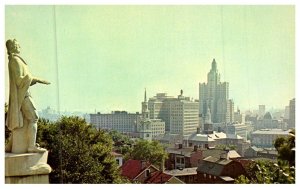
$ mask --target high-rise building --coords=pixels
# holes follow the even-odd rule
[[[199,116],[201,117],[205,117],[208,108],[210,109],[212,121],[214,123],[219,123],[224,122],[233,121],[233,117],[234,113],[232,109],[233,107],[233,101],[228,102],[229,94],[229,83],[227,82],[220,82],[220,74],[218,73],[217,66],[215,59],[213,59],[212,66],[210,71],[207,76],[207,83],[199,83]]]
[[[288,128],[295,128],[295,98],[291,100],[290,99],[289,108],[289,123]]]
[[[227,105],[226,118],[226,123],[233,123],[234,121],[234,103],[232,99],[230,99],[227,101]]]
[[[263,117],[265,114],[265,105],[259,105],[259,112],[258,110],[259,114],[259,117]]]
[[[181,94],[177,98],[169,96],[165,93],[159,93],[148,101],[150,119],[161,119],[165,122],[166,132],[173,134],[187,135],[195,132],[199,126],[199,117],[198,119],[199,111],[199,102],[191,101],[189,97],[183,97],[183,92],[181,89]]]
[[[165,122],[160,119],[150,119],[149,114],[147,98],[146,94],[146,90],[145,88],[144,100],[142,103],[142,114],[138,121],[137,132],[139,133],[139,137],[146,140],[152,140],[153,137],[163,134],[165,134]]]

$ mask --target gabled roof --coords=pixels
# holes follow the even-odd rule
[[[146,183],[157,184],[163,184],[169,181],[173,176],[162,172],[163,171],[158,171],[154,172],[152,176],[148,179],[147,178]]]
[[[202,160],[204,161],[203,164],[200,165],[197,170],[198,171],[202,173],[211,174],[209,175],[219,176],[221,175],[223,170],[226,165],[232,162],[232,160],[230,160],[215,158],[210,156]]]
[[[130,179],[130,180],[134,180],[139,174],[151,165],[149,162],[144,162],[144,166],[142,163],[144,161],[136,160],[127,160],[121,167],[121,175],[126,177]]]

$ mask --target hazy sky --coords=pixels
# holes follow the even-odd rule
[[[5,6],[5,40],[15,38],[19,41],[21,48],[21,56],[27,61],[33,75],[49,80],[52,84],[48,86],[38,84],[31,87],[31,92],[39,111],[49,106],[54,109],[58,109],[58,87],[59,93],[60,110],[92,112],[96,111],[107,112],[114,110],[140,111],[145,87],[149,98],[160,92],[165,92],[169,95],[177,96],[183,88],[184,94],[198,100],[198,82],[207,82],[207,75],[214,57],[217,62],[218,69],[221,74],[221,81],[229,81],[229,97],[233,99],[236,106],[242,109],[257,109],[259,104],[265,104],[267,109],[274,108],[284,108],[295,95],[295,10],[293,6],[205,6],[196,6],[56,6],[56,25],[53,6]],[[6,101],[8,98],[8,74],[6,57],[5,67]],[[57,42],[58,73],[56,66],[55,42]],[[55,40],[55,25],[58,33]]]

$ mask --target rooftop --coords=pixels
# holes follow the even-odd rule
[[[124,176],[125,176],[131,180],[132,180],[144,170],[150,166],[151,164],[149,162],[145,162],[138,160],[127,160],[121,167],[121,175]]]
[[[259,129],[261,130],[257,130],[252,133],[253,134],[263,134],[278,135],[289,135],[290,130],[274,129]]]
[[[168,148],[165,150],[169,153],[177,154],[182,155],[184,155],[186,157],[190,157],[193,152],[194,152],[194,148],[188,147],[179,148],[175,147],[170,147],[172,148]]]
[[[166,170],[165,173],[170,175],[177,176],[193,175],[196,175],[197,173],[197,167],[192,167],[194,168],[185,168],[181,170],[177,169],[171,170]]]
[[[169,181],[173,176],[162,172],[163,171],[156,171],[156,173],[155,171],[153,175],[152,173],[152,175],[149,179],[148,178],[146,182],[148,183],[155,184],[163,184]]]
[[[195,133],[191,135],[190,135],[188,139],[192,141],[212,142],[219,139],[244,139],[240,136],[235,134],[227,134],[223,132],[219,132],[213,131],[213,133],[211,134],[199,134]]]

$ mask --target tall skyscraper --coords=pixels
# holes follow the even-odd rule
[[[289,123],[288,128],[295,128],[295,98],[291,100],[290,99],[289,107],[289,111],[290,109],[289,114]]]
[[[216,123],[227,122],[227,120],[232,120],[233,116],[229,115],[234,113],[233,111],[229,111],[231,110],[233,105],[233,101],[229,102],[228,103],[229,91],[229,83],[227,82],[220,82],[220,74],[218,73],[217,66],[215,59],[213,59],[211,70],[209,72],[207,76],[207,83],[199,83],[199,115],[200,117],[205,118],[205,117],[207,113],[207,108],[209,108],[211,113],[211,119],[213,123]]]
[[[262,117],[265,115],[265,105],[259,105],[259,116]]]

